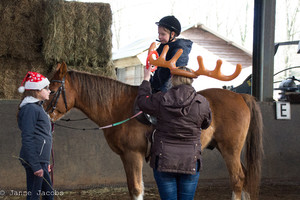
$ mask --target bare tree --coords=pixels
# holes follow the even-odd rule
[[[244,46],[247,39],[248,31],[249,31],[248,28],[248,24],[249,8],[249,3],[247,0],[245,8],[245,13],[246,13],[244,18],[244,22],[241,25],[241,22],[239,28],[240,30],[240,34],[241,44]]]
[[[121,8],[117,10],[113,13],[113,25],[115,37],[114,38],[116,43],[116,47],[118,50],[120,46],[120,42],[121,26],[122,28],[121,23],[121,12],[123,8]]]
[[[300,5],[300,1],[296,2],[296,5],[292,3],[296,1],[285,0],[286,24],[286,37],[287,41],[293,41],[297,33],[299,33],[299,30],[297,25],[296,27],[297,21],[297,17],[300,11],[299,7]],[[285,68],[287,68],[291,67],[290,60],[290,54],[294,53],[295,52],[291,52],[291,47],[288,46],[287,49],[287,53],[284,60],[285,66]],[[290,76],[290,71],[286,71],[285,74],[285,76]]]

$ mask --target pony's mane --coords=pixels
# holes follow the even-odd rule
[[[76,71],[71,69],[68,73],[71,79],[71,83],[78,94],[80,94],[82,99],[86,104],[86,106],[92,107],[100,104],[103,105],[108,105],[113,103],[112,101],[120,100],[120,98],[127,98],[131,95],[135,97],[137,93],[138,86],[132,86],[110,78],[98,75],[91,74],[89,73]]]

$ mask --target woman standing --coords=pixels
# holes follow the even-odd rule
[[[149,82],[151,70],[150,67],[144,71],[144,80],[139,88],[137,99],[137,103],[141,110],[153,116],[157,117],[157,123],[153,138],[150,156],[150,165],[153,169],[154,176],[159,190],[160,196],[162,200],[193,200],[199,177],[199,171],[201,167],[201,145],[200,141],[201,129],[205,129],[209,127],[211,122],[211,112],[208,101],[201,95],[196,93],[195,89],[191,85],[194,79],[172,74],[171,80],[172,86],[167,92],[159,92],[151,95],[151,87]],[[191,71],[185,67],[181,67],[182,70]]]
[[[52,185],[49,174],[50,169],[49,166],[52,143],[51,125],[49,116],[47,115],[42,106],[43,101],[49,99],[50,92],[49,87],[50,81],[39,73],[33,72],[28,72],[25,77],[19,89],[19,93],[23,93],[23,97],[19,106],[19,111],[17,116],[19,129],[22,131],[22,145],[20,153],[20,160],[26,171],[27,189],[27,200],[38,200],[42,194],[42,199],[46,199],[53,200],[53,192]]]

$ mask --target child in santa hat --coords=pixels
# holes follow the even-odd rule
[[[49,99],[50,92],[49,87],[50,81],[39,73],[33,72],[28,72],[19,88],[19,92],[24,94],[19,107],[19,111],[17,116],[19,129],[22,131],[22,145],[20,153],[20,160],[26,171],[27,187],[27,199],[40,199],[41,194],[44,199],[53,199],[53,189],[49,174],[49,167],[52,144],[51,122],[49,117],[42,107],[43,101]]]

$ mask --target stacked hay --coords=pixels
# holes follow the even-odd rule
[[[1,15],[0,22],[1,26],[0,33],[0,56],[10,57],[29,60],[29,61],[37,59],[42,57],[40,52],[42,44],[41,38],[42,22],[41,18],[42,9],[42,4],[38,1],[27,1],[7,0],[0,2],[0,11]]]
[[[20,97],[17,90],[27,71],[36,71],[47,76],[51,74],[56,66],[57,62],[65,61],[70,68],[108,76],[115,77],[115,73],[111,61],[111,51],[112,47],[111,40],[112,36],[111,31],[112,16],[109,4],[95,3],[65,2],[61,0],[0,0],[0,7],[0,98],[11,99]]]
[[[28,70],[35,70],[42,73],[46,71],[42,53],[41,54],[42,44],[42,35],[41,31],[43,26],[42,21],[44,11],[43,10],[43,4],[38,0],[32,1],[20,0],[22,1],[14,0],[5,0],[0,2],[0,76],[0,98],[4,98],[9,99],[18,97],[17,89]]]
[[[111,27],[112,20],[111,15],[111,10],[109,4],[88,3],[70,2],[59,2],[54,4],[52,0],[46,7],[45,20],[47,27],[45,27],[43,53],[48,64],[52,64],[58,61],[64,61],[73,66],[83,67],[84,70],[98,70],[107,75],[111,75],[111,68],[109,69],[102,67],[105,66],[110,65],[111,51],[112,47],[111,38],[112,40]]]

